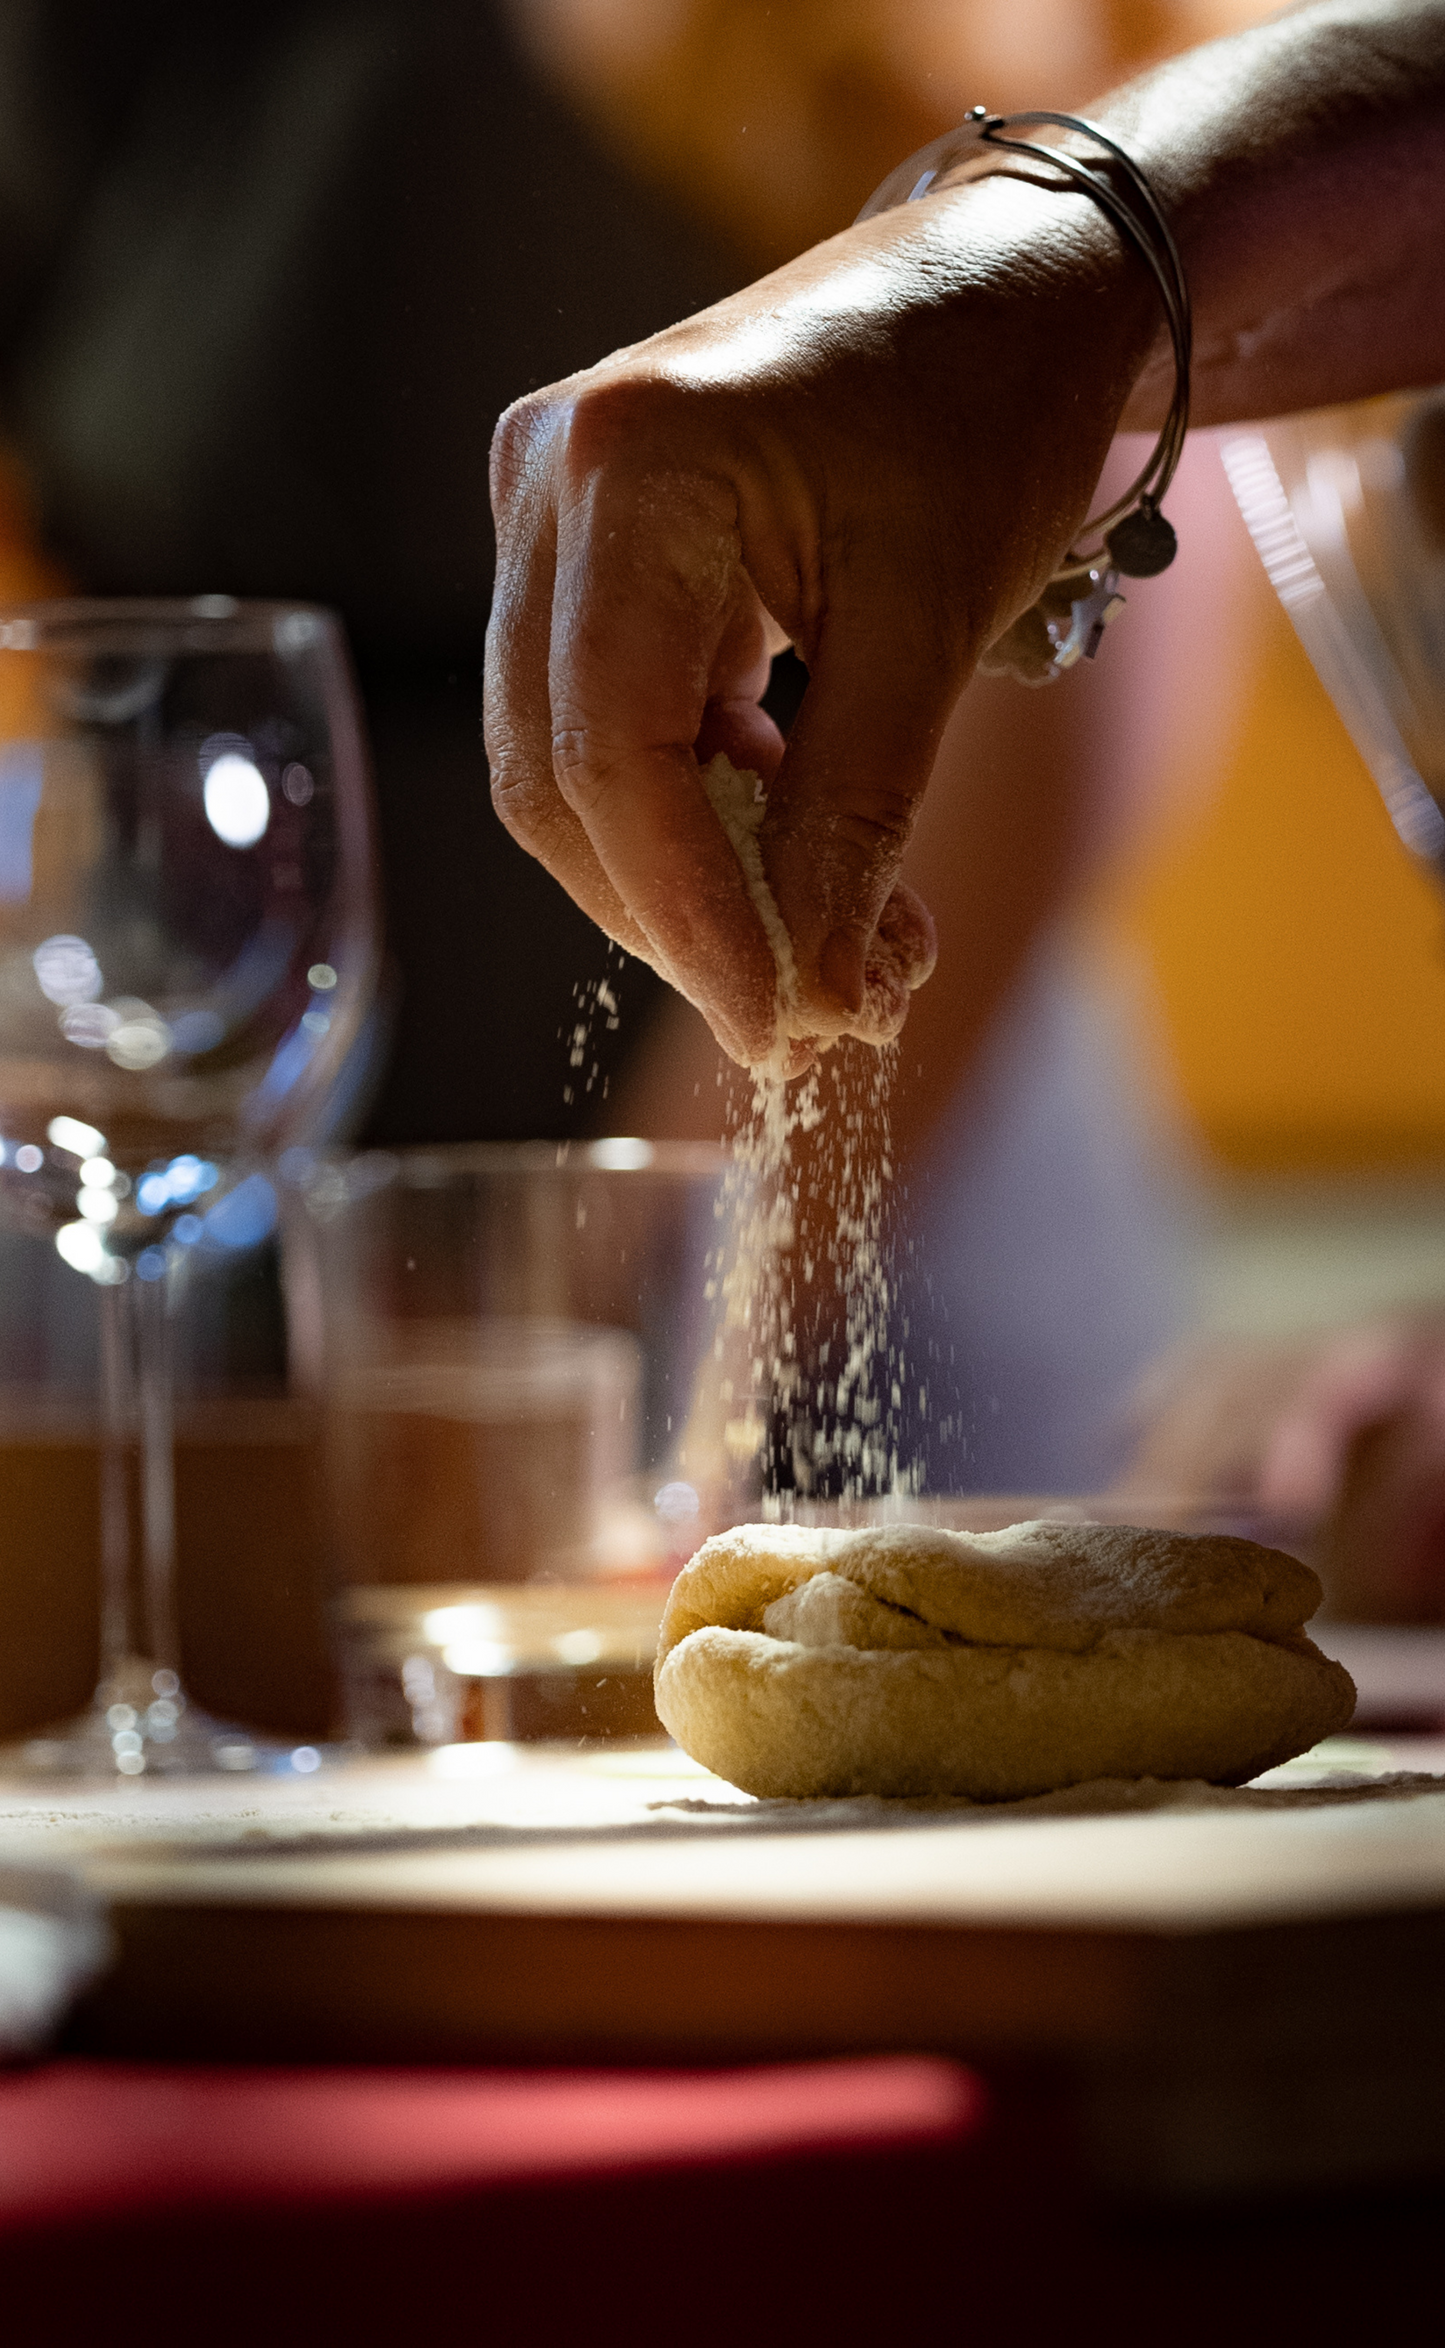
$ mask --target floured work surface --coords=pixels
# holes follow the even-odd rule
[[[1422,2177],[1445,2171],[1445,1781],[1420,1773],[1325,1785],[1326,1767],[1392,1759],[1343,1746],[1320,1766],[1292,1764],[1256,1788],[1100,1786],[1014,1805],[751,1802],[664,1748],[617,1749],[585,1757],[484,1745],[424,1763],[368,1763],[300,1782],[0,1793],[0,1857],[72,1858],[112,1905],[121,1959],[83,2017],[82,2042],[119,2052],[262,2057],[709,2059],[920,2046],[990,2060],[1065,2061],[1079,2078],[1097,2175],[1122,2190],[1188,2194]]]

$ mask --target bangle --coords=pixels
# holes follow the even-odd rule
[[[907,159],[884,181],[858,215],[860,221],[935,192],[940,175],[958,165],[987,160],[988,150],[1030,157],[1059,173],[1064,183],[1088,194],[1141,252],[1161,294],[1173,350],[1176,380],[1170,409],[1146,465],[1125,494],[1082,526],[1080,540],[1098,539],[1093,547],[1073,546],[1039,597],[979,661],[984,672],[1009,673],[1029,684],[1050,683],[1082,658],[1094,659],[1107,627],[1124,607],[1118,578],[1155,576],[1174,560],[1178,539],[1159,507],[1180,460],[1188,425],[1192,329],[1188,290],[1176,241],[1145,172],[1113,139],[1084,119],[1048,110],[998,116],[979,105],[959,127]],[[1085,161],[1062,149],[1004,134],[1036,126],[1065,129],[1097,143],[1127,183],[1127,197],[1107,175],[1107,164]]]

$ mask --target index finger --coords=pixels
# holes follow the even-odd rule
[[[602,928],[629,952],[655,965],[656,953],[603,872],[579,819],[558,790],[553,764],[548,672],[556,559],[556,521],[551,499],[550,448],[557,422],[533,402],[521,402],[500,420],[492,445],[491,484],[497,548],[494,594],[486,634],[484,726],[494,811],[515,839],[546,868]]]
[[[711,701],[728,698],[765,658],[761,610],[741,565],[735,501],[726,481],[686,470],[637,473],[615,465],[590,470],[559,514],[549,674],[553,767],[562,796],[579,820],[598,865],[682,992],[700,1008],[726,1047],[747,1064],[762,1060],[774,1045],[778,983],[776,962],[740,865],[703,789],[694,748]]]

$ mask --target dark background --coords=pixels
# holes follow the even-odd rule
[[[511,399],[720,296],[742,272],[637,186],[536,78],[491,0],[207,0],[204,8],[161,0],[9,0],[0,7],[0,425],[32,476],[45,543],[84,592],[298,596],[340,609],[353,646],[374,746],[394,997],[392,1039],[365,1138],[389,1142],[565,1135],[597,1125],[601,1089],[564,1101],[575,989],[607,968],[606,941],[491,816],[481,726],[481,667],[493,563],[486,462],[494,419]],[[625,1014],[616,1035],[597,1038],[613,1063],[638,1047],[659,988],[650,972],[612,959]]]

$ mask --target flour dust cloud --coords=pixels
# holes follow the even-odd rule
[[[750,1104],[736,1111],[730,1166],[719,1199],[719,1242],[709,1267],[708,1296],[719,1310],[713,1350],[725,1447],[736,1473],[757,1462],[765,1495],[785,1504],[788,1498],[851,1498],[918,1491],[918,1467],[901,1453],[905,1331],[897,1324],[890,1266],[888,1097],[895,1054],[845,1046],[799,1083],[758,1080]]]

